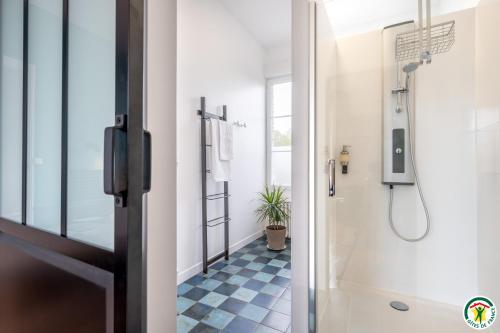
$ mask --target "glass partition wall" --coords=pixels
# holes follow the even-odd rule
[[[113,198],[102,191],[103,184],[104,128],[113,125],[115,113],[115,66],[116,2],[112,0],[32,0],[28,1],[10,0],[0,0],[0,217],[55,234],[59,234],[110,250],[114,250],[114,207]],[[65,7],[68,21],[64,21]],[[67,23],[67,31],[62,30]]]
[[[321,333],[385,333],[400,332],[423,333],[452,333],[471,332],[473,328],[500,333],[495,305],[500,303],[500,140],[500,42],[494,24],[500,20],[500,0],[460,1],[424,1],[420,10],[417,0],[377,1],[329,1],[316,4],[314,53],[315,67],[315,266],[315,329]]]

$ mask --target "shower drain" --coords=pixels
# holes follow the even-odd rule
[[[402,302],[398,301],[392,301],[390,304],[391,307],[396,310],[401,311],[407,311],[409,310],[409,306],[406,304]]]

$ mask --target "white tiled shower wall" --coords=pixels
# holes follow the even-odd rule
[[[482,0],[476,10],[476,131],[477,149],[476,153],[477,169],[477,192],[478,204],[477,208],[478,234],[478,272],[479,292],[485,295],[491,295],[498,305],[500,301],[500,265],[500,210],[500,63],[500,37],[498,33],[498,20],[500,16],[500,0]]]
[[[340,152],[342,145],[351,145],[352,156],[348,175],[337,174],[335,257],[337,278],[374,288],[388,290],[445,303],[462,305],[467,298],[479,292],[485,293],[499,300],[499,287],[493,282],[500,280],[498,268],[490,262],[499,262],[500,251],[499,232],[500,155],[499,142],[500,96],[500,66],[497,61],[500,51],[498,45],[499,38],[492,26],[500,13],[498,1],[483,1],[478,8],[466,10],[435,18],[433,23],[454,19],[456,23],[456,41],[450,52],[435,56],[431,65],[420,67],[416,73],[416,153],[422,184],[432,217],[432,228],[429,237],[420,243],[411,244],[401,241],[394,236],[388,225],[388,187],[381,185],[382,111],[381,31],[376,31],[337,39],[336,111],[335,128],[336,155]],[[397,226],[402,233],[409,236],[423,233],[425,218],[415,187],[396,187],[394,213]]]

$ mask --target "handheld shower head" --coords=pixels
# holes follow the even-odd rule
[[[408,74],[416,70],[420,65],[420,63],[416,62],[411,62],[403,66],[403,72],[407,73]]]

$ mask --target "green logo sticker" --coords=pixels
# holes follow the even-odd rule
[[[464,308],[464,318],[467,325],[477,330],[482,330],[487,328],[491,326],[494,322],[496,318],[496,308],[493,302],[489,298],[482,296],[476,296],[467,302]]]

